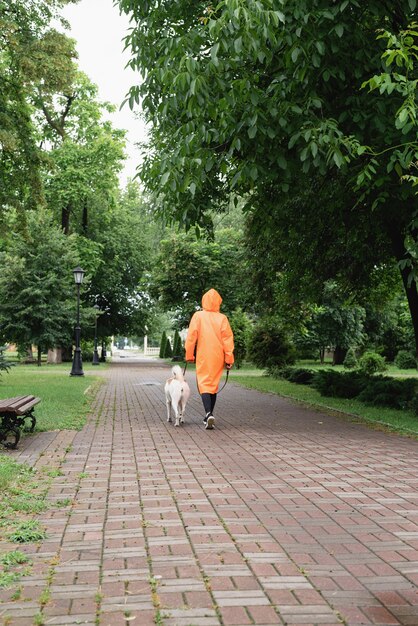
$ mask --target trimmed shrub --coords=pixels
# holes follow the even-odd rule
[[[180,361],[184,359],[184,350],[182,344],[181,338],[177,330],[176,330],[174,335],[173,346],[173,360]]]
[[[315,373],[313,370],[302,368],[284,367],[286,368],[273,368],[269,371],[269,375],[275,378],[282,378],[296,384],[304,384],[308,385],[312,383]]]
[[[164,353],[164,358],[171,358],[173,355],[170,339],[167,336],[166,343],[166,347]]]
[[[370,377],[361,372],[339,372],[327,369],[315,373],[312,384],[319,392],[322,396],[347,398],[349,399],[358,396],[368,383]]]
[[[356,355],[355,349],[350,347],[346,354],[343,364],[344,368],[349,369],[354,369],[358,367],[358,361]]]
[[[418,393],[416,393],[413,397],[409,404],[409,407],[407,407],[411,410],[418,416]]]
[[[418,386],[418,380],[412,378],[410,379],[397,380],[392,378],[379,376],[371,378],[366,386],[358,396],[358,400],[370,404],[380,406],[385,406],[397,409],[406,409],[413,402]]]
[[[377,353],[370,351],[366,351],[360,359],[359,364],[361,371],[368,375],[372,375],[379,372],[383,372],[387,370],[388,366],[387,366],[385,358]]]
[[[165,353],[167,341],[166,331],[163,331],[160,343],[160,347],[159,356],[160,358],[164,358],[165,357]]]
[[[254,328],[251,334],[249,345],[249,358],[257,367],[262,368],[280,367],[294,364],[296,356],[296,352],[294,347],[290,342],[285,331],[274,319],[269,318],[259,322]]]
[[[400,350],[397,355],[394,362],[397,367],[401,369],[417,369],[417,359],[413,353],[406,350]]]

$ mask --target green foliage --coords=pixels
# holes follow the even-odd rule
[[[385,406],[403,410],[408,408],[413,400],[418,388],[418,381],[414,379],[397,380],[384,377],[373,377],[361,392],[358,397],[359,400],[366,403],[379,406]]]
[[[359,361],[359,366],[362,371],[368,375],[372,375],[376,373],[386,371],[388,366],[384,357],[383,357],[377,353],[370,351],[366,351],[361,357]]]
[[[295,363],[295,351],[294,347],[290,342],[286,333],[280,325],[278,321],[273,318],[266,318],[258,322],[254,327],[251,334],[248,351],[249,358],[257,367],[264,368],[279,367]]]
[[[404,350],[400,350],[397,355],[395,359],[395,364],[398,368],[403,369],[417,369],[417,360],[416,356],[412,352]]]
[[[19,550],[14,550],[3,554],[0,558],[0,562],[3,567],[7,568],[27,563],[31,560],[29,558],[26,554]]]
[[[44,212],[27,212],[27,228],[25,232],[17,232],[7,242],[5,250],[1,253],[2,271],[0,278],[0,332],[4,341],[11,341],[24,346],[32,344],[40,346],[45,350],[58,345],[67,345],[71,342],[73,325],[75,317],[75,297],[72,272],[78,261],[74,240],[65,237],[59,228],[53,225],[50,215]]]
[[[166,342],[166,346],[164,352],[164,358],[170,358],[173,356],[173,352],[170,340],[167,336]]]
[[[313,386],[324,396],[347,398],[353,398],[359,395],[369,381],[369,377],[365,374],[361,372],[339,372],[327,369],[319,371],[315,374],[313,381]]]
[[[416,82],[418,78],[416,51],[415,0],[398,0],[396,4],[378,0],[325,3],[320,0],[298,0],[288,3],[227,1],[212,4],[119,0],[119,7],[131,17],[133,26],[125,41],[132,54],[130,66],[143,75],[143,82],[132,87],[128,98],[131,108],[140,104],[151,127],[149,152],[140,173],[145,185],[156,194],[160,212],[188,227],[196,222],[206,229],[211,210],[223,211],[232,198],[245,197],[247,212],[267,235],[265,246],[254,246],[260,266],[270,266],[272,290],[268,281],[265,291],[275,293],[274,283],[278,266],[293,275],[293,284],[315,285],[329,278],[344,279],[355,292],[361,280],[370,285],[370,276],[383,275],[398,262],[406,290],[416,297],[416,285],[408,282],[416,267],[416,204],[412,185],[405,184],[418,153],[416,130]],[[293,249],[292,261],[284,254]],[[418,311],[410,310],[416,322]]]
[[[245,271],[246,263],[245,251],[242,246],[242,235],[230,229],[216,231],[214,241],[203,237],[197,238],[192,232],[188,233],[171,234],[169,239],[164,239],[160,244],[160,252],[154,264],[150,289],[152,296],[159,299],[159,303],[163,310],[172,311],[178,327],[183,328],[187,326],[193,313],[200,307],[203,294],[210,288],[215,288],[223,298],[222,311],[229,315],[237,306],[244,306],[249,298],[250,290],[248,279]]]
[[[252,324],[249,318],[243,310],[240,308],[235,309],[229,317],[229,320],[234,337],[234,352],[235,366],[238,370],[247,356],[249,342],[252,328]]]
[[[84,296],[91,305],[98,305],[100,310],[98,321],[98,336],[102,338],[117,334],[125,336],[144,336],[146,328],[151,331],[150,312],[154,304],[148,294],[148,272],[151,255],[148,237],[150,226],[145,206],[135,189],[135,194],[130,190],[129,194],[123,194],[117,204],[109,206],[101,213],[99,204],[92,209],[87,235],[89,240],[100,246],[98,262]],[[95,330],[91,325],[91,336]]]
[[[46,533],[37,520],[29,520],[16,523],[14,530],[7,535],[8,540],[12,541],[14,543],[30,543],[37,542],[42,540],[46,537]]]
[[[417,417],[418,415],[418,394],[415,394],[411,400],[409,404],[409,408]]]
[[[159,356],[160,358],[164,358],[165,357],[165,353],[167,341],[167,336],[165,331],[163,331],[162,336],[160,342],[160,347]]]
[[[315,375],[315,371],[306,368],[290,367],[286,367],[282,368],[270,368],[268,374],[274,378],[282,378],[296,384],[310,385],[313,381]]]
[[[343,364],[346,369],[354,369],[358,367],[358,360],[356,354],[356,350],[353,348],[349,348],[345,357]]]
[[[21,208],[33,208],[44,203],[43,188],[41,178],[43,158],[39,144],[34,116],[34,95],[39,93],[41,85],[51,96],[66,85],[67,74],[71,71],[72,60],[75,56],[74,43],[64,37],[51,27],[51,22],[58,19],[57,11],[64,3],[60,0],[39,0],[39,2],[27,2],[23,0],[15,0],[11,2],[0,0],[0,102],[1,120],[0,143],[2,157],[0,164],[0,209],[10,206]]]
[[[175,330],[173,342],[173,358],[177,360],[181,360],[184,359],[184,350],[182,344],[181,338],[178,331],[176,330]]]
[[[8,360],[7,359],[4,354],[2,350],[0,350],[0,377],[3,372],[8,372],[8,371],[11,367],[15,365],[15,363]]]

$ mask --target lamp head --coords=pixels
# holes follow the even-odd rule
[[[73,270],[73,271],[75,283],[78,285],[81,285],[83,281],[84,273],[85,273],[83,269],[80,267],[78,267]]]

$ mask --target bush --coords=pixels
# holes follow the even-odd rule
[[[346,354],[343,364],[344,368],[349,369],[354,369],[358,367],[358,361],[356,355],[355,349],[350,347]]]
[[[287,380],[290,382],[298,384],[304,384],[308,385],[312,383],[315,373],[313,370],[302,368],[284,367],[286,368],[271,368],[268,373],[274,378],[282,378]]]
[[[382,372],[386,371],[388,367],[386,363],[385,358],[378,354],[374,352],[369,351],[364,353],[360,359],[359,364],[361,371],[368,375],[372,375],[378,372]]]
[[[3,353],[4,352],[0,352],[0,376],[4,371],[7,372],[15,363],[8,361]]]
[[[416,393],[413,397],[409,404],[409,407],[407,407],[411,410],[418,416],[418,393]]]
[[[170,339],[167,336],[166,343],[166,347],[164,353],[164,358],[171,358],[173,355]]]
[[[279,367],[294,364],[296,355],[294,346],[291,344],[284,330],[276,320],[269,318],[259,322],[254,328],[251,334],[249,345],[249,358],[258,368],[264,368]]]
[[[385,406],[397,409],[405,409],[409,407],[414,400],[418,385],[418,380],[414,379],[410,379],[398,380],[381,376],[379,377],[372,377],[359,395],[357,399],[371,405]]]
[[[398,368],[403,369],[417,369],[417,359],[413,353],[406,350],[400,350],[397,355],[395,359],[395,364]]]
[[[361,391],[366,387],[370,377],[361,372],[339,372],[327,369],[315,373],[312,384],[319,392],[322,396],[348,398],[353,398],[359,395]]]
[[[180,361],[184,360],[184,350],[182,344],[181,338],[177,330],[176,330],[174,335],[173,346],[173,360]]]
[[[243,361],[246,359],[248,350],[248,345],[251,332],[251,323],[248,317],[241,308],[237,308],[233,312],[229,319],[234,336],[234,351],[235,365],[238,370],[241,366]]]

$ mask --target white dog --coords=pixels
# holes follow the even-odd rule
[[[171,422],[171,409],[173,409],[175,416],[175,426],[179,426],[181,422],[184,423],[184,413],[187,402],[190,396],[190,389],[188,383],[185,381],[181,367],[177,365],[172,368],[172,377],[167,380],[164,388],[166,397],[167,413],[167,422]]]

